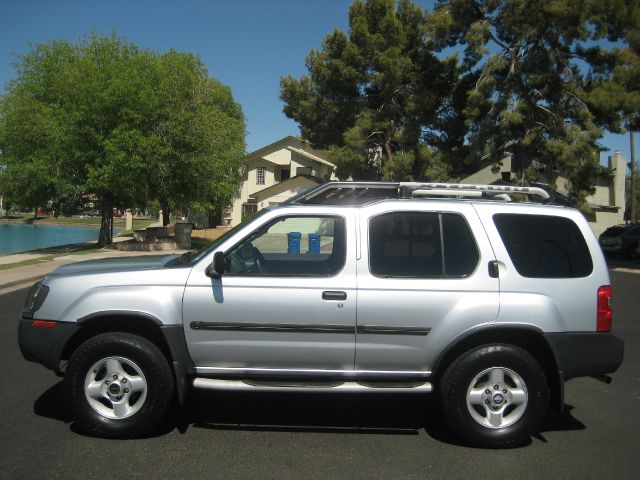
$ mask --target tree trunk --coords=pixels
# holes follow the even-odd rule
[[[167,198],[163,198],[160,200],[160,204],[163,214],[163,226],[167,226],[170,222],[170,214],[169,203]]]
[[[111,198],[105,195],[101,197],[101,224],[98,242],[98,247],[103,247],[107,245],[111,245],[113,242],[113,203]]]
[[[209,210],[208,215],[208,227],[210,227],[214,228],[218,225],[223,224],[222,217],[222,210],[221,208],[217,208],[213,210]]]
[[[629,131],[630,137],[630,162],[631,184],[631,195],[630,202],[631,206],[630,219],[631,223],[637,223],[638,216],[637,215],[637,173],[635,161],[634,142],[634,131],[630,127]]]
[[[387,165],[391,162],[393,155],[392,147],[391,142],[392,137],[390,128],[385,131],[384,147],[384,151],[386,156],[386,163]],[[384,169],[383,167],[383,171],[384,173]]]

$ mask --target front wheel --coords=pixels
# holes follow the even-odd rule
[[[83,429],[95,434],[106,437],[123,437],[143,435],[151,431],[164,417],[171,404],[175,389],[172,372],[165,356],[157,346],[144,338],[135,335],[122,333],[106,333],[94,337],[86,341],[78,347],[69,360],[65,376],[66,389],[72,404],[73,415],[78,425]]]
[[[440,401],[443,412],[450,426],[462,439],[475,446],[487,448],[505,448],[519,445],[528,440],[531,434],[537,431],[548,409],[550,393],[548,383],[544,372],[534,357],[524,350],[515,346],[498,344],[479,347],[462,354],[447,368],[440,381]]]

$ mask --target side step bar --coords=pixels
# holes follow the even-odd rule
[[[319,386],[317,384],[306,386],[302,384],[298,385],[284,385],[252,384],[239,380],[200,378],[195,378],[193,382],[193,388],[213,390],[240,391],[283,392],[306,392],[321,393],[334,392],[357,393],[428,393],[432,392],[432,384],[427,382],[419,384],[415,386],[400,386],[396,387],[387,385],[379,387],[361,384],[356,382],[346,382],[335,385]]]

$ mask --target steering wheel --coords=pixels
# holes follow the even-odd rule
[[[266,273],[265,262],[266,264],[265,259],[261,252],[255,247],[253,245],[251,246],[252,250],[252,255],[255,262],[256,271],[258,271],[255,273]]]

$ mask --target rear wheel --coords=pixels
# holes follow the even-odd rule
[[[143,435],[151,431],[164,417],[171,404],[175,389],[173,376],[167,359],[157,346],[144,338],[135,335],[122,333],[108,333],[95,336],[79,346],[69,360],[65,376],[65,384],[72,406],[74,418],[80,427],[90,432],[107,437],[122,437]]]
[[[462,354],[446,370],[440,381],[440,400],[444,415],[452,429],[465,441],[476,446],[488,448],[502,448],[516,446],[528,440],[531,434],[536,432],[548,409],[550,393],[548,383],[544,373],[536,359],[523,349],[510,345],[498,344],[479,347]]]

